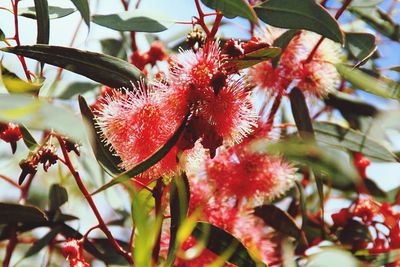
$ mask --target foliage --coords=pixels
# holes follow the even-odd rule
[[[394,169],[399,168],[399,103],[400,95],[399,60],[389,52],[400,49],[399,2],[395,0],[202,0],[161,2],[117,0],[105,1],[72,0],[61,6],[49,1],[14,1],[0,3],[0,78],[0,184],[0,253],[2,266],[112,266],[400,266],[400,185]],[[67,30],[72,39],[70,45],[59,45],[59,31],[67,37]],[[76,29],[56,27],[73,23],[79,23]],[[381,166],[392,168],[381,173],[375,170]],[[36,38],[27,38],[32,31]]]

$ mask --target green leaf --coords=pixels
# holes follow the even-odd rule
[[[298,30],[288,30],[281,35],[274,41],[273,46],[281,48],[282,53],[271,60],[274,68],[277,67],[279,61],[282,54],[285,50],[293,38],[301,32]]]
[[[390,67],[388,70],[399,72],[400,72],[400,66],[392,66],[394,67]]]
[[[353,0],[350,5],[350,7],[374,7],[383,2],[385,0]]]
[[[262,48],[248,53],[243,57],[236,59],[228,60],[230,61],[226,64],[228,68],[232,68],[236,70],[240,70],[251,67],[252,66],[259,63],[275,57],[279,55],[281,51],[281,49],[276,47],[265,47],[267,48]]]
[[[396,156],[390,151],[382,145],[361,132],[332,123],[328,122],[315,122],[314,127],[317,141],[321,143],[329,145],[338,149],[347,149],[356,152],[360,152],[370,159],[374,161],[387,162],[396,162],[397,160]]]
[[[127,41],[124,35],[122,34],[121,38],[123,39],[112,39],[114,38],[104,39],[100,41],[103,53],[112,56],[126,60],[127,58],[127,52],[126,54],[127,46]]]
[[[64,8],[56,6],[48,6],[49,19],[56,19],[64,17],[69,15],[76,11],[74,8]],[[18,9],[18,16],[22,16],[27,18],[36,19],[37,15],[36,14],[35,7],[22,7]]]
[[[157,163],[172,149],[179,139],[184,129],[185,129],[187,120],[188,120],[189,114],[187,114],[180,125],[172,136],[168,139],[166,143],[161,147],[153,154],[146,159],[136,165],[135,167],[120,174],[104,185],[91,194],[96,194],[107,189],[112,186],[123,182],[130,179],[135,176],[145,171]]]
[[[37,44],[48,44],[49,42],[50,26],[49,15],[48,4],[47,0],[34,0],[35,5],[35,9],[37,24]]]
[[[301,90],[296,87],[294,87],[291,91],[289,95],[292,111],[293,116],[298,130],[300,135],[303,139],[314,138],[314,131],[308,108],[306,103],[305,98]]]
[[[54,228],[41,238],[36,241],[26,252],[24,256],[24,258],[27,258],[36,254],[46,246],[50,244],[50,243],[62,230],[62,226],[56,226]]]
[[[59,209],[62,205],[68,201],[68,194],[66,189],[60,185],[58,184],[52,184],[52,185],[49,192],[49,210],[51,211],[55,211]]]
[[[84,20],[88,27],[90,27],[90,12],[88,0],[71,0],[80,13],[83,19]]]
[[[48,4],[47,0],[34,0],[35,6],[36,17],[37,27],[37,36],[36,43],[39,44],[49,44],[50,32],[50,22],[49,15]],[[44,65],[44,63],[40,63],[41,69],[43,69]]]
[[[333,107],[337,109],[341,112],[345,114],[352,114],[362,116],[374,116],[378,113],[378,109],[374,107],[374,106],[354,97],[354,96],[339,91],[333,92],[335,93],[330,93],[327,98],[324,99],[324,102],[328,105]]]
[[[171,215],[170,238],[168,251],[167,264],[168,266],[172,266],[175,260],[178,247],[176,241],[177,234],[179,229],[187,217],[189,205],[190,195],[189,182],[187,177],[185,173],[180,174],[172,178],[172,181],[170,187],[170,211]]]
[[[229,233],[211,224],[204,222],[198,222],[192,234],[199,242],[205,242],[205,246],[214,253],[218,255],[222,256],[226,251],[233,250],[228,257],[227,261],[238,266],[244,266],[248,267],[257,266],[267,266],[260,261],[254,258],[244,245],[242,243]]]
[[[277,27],[291,29],[302,29],[312,31],[317,33],[332,40],[343,44],[344,40],[344,36],[336,20],[320,5],[313,0],[304,0],[300,1],[296,0],[270,0],[262,3],[254,8],[259,18],[267,24]]]
[[[21,125],[20,124],[20,129],[23,139],[23,140],[25,144],[29,150],[33,150],[39,145],[29,131],[25,126]]]
[[[82,75],[93,80],[111,87],[118,88],[122,87],[131,88],[132,86],[131,82],[135,82],[141,78],[145,78],[139,70],[131,64],[123,60],[103,54],[79,50],[77,49],[57,46],[37,45],[32,46],[24,46],[4,48],[1,49],[2,51],[19,55],[35,59],[41,62],[51,64]]]
[[[347,251],[338,249],[328,249],[323,249],[323,251],[316,254],[317,255],[312,255],[306,267],[322,267],[320,266],[329,267],[345,266],[348,267],[362,267],[361,263]]]
[[[369,193],[373,196],[379,198],[387,198],[387,196],[386,192],[381,189],[374,181],[368,178],[364,179],[363,180],[364,184],[366,187]]]
[[[305,238],[300,228],[296,224],[294,220],[287,212],[282,210],[274,205],[262,205],[254,209],[254,215],[262,219],[265,223],[265,224],[286,235],[293,237],[299,241],[306,242]]]
[[[252,22],[258,24],[258,19],[253,9],[248,3],[246,0],[202,0],[202,3],[208,7],[221,12],[225,17],[232,18],[238,16],[249,19]]]
[[[42,223],[47,221],[45,213],[37,208],[33,206],[15,204],[11,203],[0,203],[0,224],[6,224],[29,223]]]
[[[0,41],[5,41],[5,36],[4,32],[0,29]]]
[[[374,35],[369,33],[354,33],[348,32],[346,33],[345,34],[345,45],[346,47],[355,58],[361,62],[364,62],[370,58],[377,49],[376,41]]]
[[[156,14],[154,10],[145,10],[137,9],[132,11],[126,11],[119,13],[115,14],[103,15],[96,15],[92,16],[93,23],[112,29],[119,31],[149,32],[159,32],[164,31],[174,24],[174,21],[170,18],[164,13],[160,13]]]
[[[377,253],[368,253],[363,257],[361,258],[364,258],[369,261],[375,266],[383,266],[387,264],[397,262],[400,257],[400,249],[394,249],[387,252]]]
[[[330,183],[336,188],[343,189],[353,188],[355,184],[357,184],[360,179],[359,174],[352,164],[337,151],[330,149],[327,147],[319,147],[313,143],[308,143],[300,142],[296,139],[292,140],[287,140],[277,143],[271,144],[270,140],[261,140],[253,142],[251,146],[253,152],[283,155],[287,159],[296,162],[299,164],[310,167],[317,175],[319,175]]]
[[[115,250],[115,248],[113,244],[109,239],[105,238],[91,238],[90,240],[96,248],[103,252],[103,257],[107,259],[107,261],[113,264],[114,265],[122,265],[126,266],[127,262],[125,258]],[[129,250],[129,244],[126,242],[120,240],[116,240],[123,249],[128,250]]]
[[[0,121],[9,122],[13,122],[17,124],[22,124],[30,129],[37,130],[53,130],[59,133],[72,138],[74,140],[80,142],[85,139],[84,129],[82,121],[73,111],[62,106],[51,103],[44,99],[40,98],[36,98],[26,95],[10,95],[2,94],[0,97]]]
[[[64,99],[69,99],[79,94],[83,94],[90,91],[94,90],[94,89],[99,87],[99,84],[86,82],[76,82],[69,84],[61,93],[61,94],[57,96],[57,98]]]
[[[355,87],[370,93],[386,98],[390,98],[399,99],[400,97],[400,84],[390,80],[385,81],[377,79],[357,69],[353,69],[343,64],[337,64],[336,67],[341,76],[348,81]]]
[[[356,7],[352,7],[348,8],[350,12],[362,20],[367,23],[376,30],[387,37],[395,41],[400,41],[400,25],[395,23],[390,18],[388,21],[388,15],[384,13],[378,8],[375,6],[371,7],[361,8]]]
[[[14,73],[5,68],[4,66],[0,66],[1,72],[1,78],[2,82],[9,93],[37,93],[43,85],[43,83],[41,82],[28,82],[21,79]]]
[[[103,141],[100,133],[100,129],[98,129],[97,124],[95,117],[87,104],[85,99],[81,96],[79,96],[79,104],[82,116],[89,122],[89,135],[91,136],[90,140],[92,149],[97,160],[100,164],[108,173],[112,175],[116,175],[122,173],[118,166],[121,162],[120,158],[112,153],[112,149],[110,145],[106,145]]]

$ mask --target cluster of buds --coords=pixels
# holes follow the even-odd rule
[[[136,67],[142,71],[143,71],[146,65],[149,64],[153,67],[155,65],[157,61],[161,61],[165,58],[164,47],[162,43],[160,42],[153,42],[150,48],[147,52],[143,53],[136,51],[131,55],[130,60],[131,64],[135,65]]]
[[[65,258],[69,261],[70,265],[70,267],[90,267],[90,264],[86,262],[83,256],[83,251],[82,247],[83,243],[83,240],[69,239],[64,243],[62,250],[62,253]]]
[[[27,175],[35,175],[37,171],[37,168],[40,163],[43,165],[43,169],[47,172],[48,168],[56,163],[58,159],[56,147],[52,144],[46,143],[35,151],[29,153],[28,157],[20,162],[19,165],[22,171],[19,178],[19,184],[23,184],[22,183]]]
[[[39,164],[42,164],[45,172],[47,172],[49,168],[57,162],[58,158],[57,152],[57,148],[53,144],[49,143],[46,143],[41,146],[39,146],[36,150],[29,153],[28,157],[20,162],[19,165],[22,171],[19,178],[19,184],[23,184],[22,183],[28,175],[35,175],[37,171]],[[79,146],[68,139],[63,137],[64,144],[68,152],[74,151],[78,156],[80,155]]]
[[[194,28],[191,32],[189,32],[186,38],[186,41],[189,47],[193,49],[195,49],[201,47],[202,47],[205,42],[206,38],[206,36],[203,31],[198,28]]]
[[[368,197],[363,198],[359,197],[355,203],[348,208],[341,209],[338,213],[332,214],[332,218],[335,229],[339,229],[344,233],[350,233],[350,231],[356,234],[354,240],[347,240],[349,236],[346,236],[347,243],[351,243],[354,249],[368,249],[372,253],[377,253],[386,252],[390,250],[400,248],[400,213],[395,211],[390,204],[386,203],[381,204]],[[363,229],[368,233],[360,233]],[[373,236],[369,231],[374,231]]]
[[[6,123],[0,123],[0,139],[8,143],[10,143],[12,151],[12,153],[15,153],[17,146],[17,141],[18,141],[22,138],[22,134],[19,126],[12,123],[4,124]]]

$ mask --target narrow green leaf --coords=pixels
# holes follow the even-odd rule
[[[305,98],[301,90],[296,87],[294,87],[291,91],[289,95],[292,111],[293,116],[300,135],[304,139],[310,138],[314,139],[314,131],[308,108],[306,103]]]
[[[394,67],[390,67],[388,70],[399,72],[400,72],[400,66],[392,66]]]
[[[87,104],[85,99],[81,96],[79,96],[79,104],[82,116],[89,122],[89,135],[91,136],[90,140],[92,149],[97,160],[100,164],[109,174],[114,175],[121,173],[121,171],[118,166],[121,162],[121,160],[118,156],[113,154],[110,145],[106,145],[102,140],[100,133],[100,131],[97,127],[97,125],[95,117]]]
[[[127,46],[127,42],[126,38],[122,33],[121,35],[121,39],[116,39],[110,38],[101,40],[100,42],[102,49],[103,53],[112,56],[126,60],[127,58],[127,52],[126,54]]]
[[[37,24],[37,39],[36,43],[39,44],[48,44],[49,42],[50,26],[49,15],[48,4],[47,0],[34,0],[35,5],[35,9]]]
[[[236,70],[241,70],[247,68],[248,68],[259,63],[275,57],[279,55],[281,51],[281,49],[277,47],[265,47],[267,48],[262,48],[255,51],[253,51],[247,54],[243,57],[236,59],[229,60],[229,61],[226,66],[229,68],[232,68]]]
[[[282,210],[274,205],[262,205],[254,209],[254,215],[262,219],[267,225],[284,234],[293,237],[298,240],[299,240],[305,237],[302,234],[301,230],[296,224],[294,220],[287,212]]]
[[[374,7],[383,2],[385,0],[353,0],[350,5],[350,7]]]
[[[328,122],[314,122],[314,127],[317,141],[321,143],[329,145],[338,149],[347,149],[356,152],[360,152],[370,159],[374,161],[393,162],[397,162],[397,157],[390,151],[382,145],[361,132],[332,123]]]
[[[333,92],[335,93],[331,93],[323,100],[326,104],[335,108],[345,114],[352,114],[362,116],[374,116],[378,113],[378,109],[374,107],[374,106],[354,97],[354,96],[339,91]]]
[[[178,231],[183,222],[187,218],[189,205],[190,195],[189,182],[187,177],[185,173],[180,174],[182,175],[178,175],[172,179],[170,190],[170,211],[171,215],[170,238],[168,251],[167,264],[168,266],[172,266],[175,260],[176,256],[177,246],[176,239]]]
[[[2,51],[27,57],[46,63],[57,66],[82,75],[93,80],[111,87],[118,88],[122,87],[131,88],[132,86],[132,82],[136,82],[141,78],[145,78],[139,70],[131,64],[123,60],[103,54],[85,51],[67,47],[40,45],[36,45],[32,46],[24,46],[4,48],[1,49]]]
[[[149,32],[160,32],[166,30],[174,24],[174,21],[170,18],[164,13],[157,13],[153,10],[147,10],[137,9],[132,11],[125,11],[120,13],[105,15],[96,15],[92,16],[93,23],[112,29],[119,31]]]
[[[394,249],[392,250],[387,252],[377,253],[368,253],[364,258],[369,261],[375,266],[383,266],[392,263],[397,262],[400,257],[400,249]]]
[[[357,7],[352,7],[348,8],[348,10],[362,20],[367,23],[376,30],[387,37],[395,41],[400,41],[400,25],[393,22],[393,20],[388,20],[388,15],[383,13],[380,9],[375,6],[370,7],[361,8]]]
[[[99,84],[86,82],[75,82],[70,84],[64,89],[63,90],[60,95],[57,96],[57,98],[64,99],[69,99],[77,95],[86,93],[87,92],[94,90],[94,89],[99,87]]]
[[[1,80],[5,87],[9,93],[37,93],[43,85],[43,83],[38,81],[39,82],[29,82],[25,81],[20,78],[14,73],[8,70],[8,69],[1,65],[0,67],[1,73]]]
[[[252,22],[258,24],[258,19],[253,9],[248,3],[246,0],[202,0],[202,3],[208,7],[221,12],[225,17],[229,18],[233,18],[237,16],[249,19]]]
[[[379,198],[386,198],[387,196],[386,192],[381,189],[374,181],[368,178],[364,179],[363,180],[364,184],[368,190],[369,193],[373,196]]]
[[[62,226],[57,226],[55,227],[45,235],[34,243],[27,251],[24,256],[24,258],[27,258],[36,254],[46,246],[50,244],[50,243],[62,230]]]
[[[204,222],[198,222],[192,234],[199,242],[205,242],[206,247],[214,253],[218,255],[222,256],[226,251],[234,248],[233,252],[227,260],[229,262],[238,266],[244,266],[248,267],[257,266],[267,266],[258,260],[253,257],[250,252],[242,243],[229,233],[211,224]]]
[[[399,99],[400,97],[400,84],[390,80],[385,81],[377,79],[357,69],[353,69],[343,64],[337,64],[336,67],[341,76],[348,81],[355,87],[370,93],[386,98],[390,98]]]
[[[76,11],[74,8],[64,8],[56,6],[48,6],[49,19],[56,19],[64,17],[69,15]],[[22,7],[18,9],[18,15],[21,16],[28,18],[34,19],[38,18],[36,13],[34,5],[33,7]]]
[[[0,29],[0,41],[5,41],[5,36],[4,32]]]
[[[112,186],[123,182],[130,179],[135,176],[145,171],[161,160],[173,147],[179,139],[181,134],[185,128],[186,124],[189,114],[187,114],[183,120],[181,124],[175,132],[162,147],[153,154],[130,170],[124,172],[120,174],[109,182],[104,185],[95,191],[92,195],[98,193],[107,189]]]
[[[22,124],[33,130],[53,130],[59,133],[72,138],[74,140],[80,142],[85,139],[84,128],[82,121],[72,110],[57,104],[48,102],[48,100],[40,98],[34,98],[28,95],[8,95],[4,94],[0,96],[0,121],[9,122],[13,122],[17,124]]]
[[[23,139],[24,142],[28,149],[33,150],[39,145],[29,131],[25,126],[21,125],[20,124],[20,129]]]
[[[369,33],[362,33],[349,32],[345,33],[345,45],[346,47],[355,58],[361,62],[365,62],[366,60],[370,58],[377,49],[376,41],[374,35]]]
[[[95,247],[99,249],[99,251],[103,252],[103,257],[107,259],[107,261],[113,264],[114,265],[121,265],[126,266],[127,262],[125,258],[115,250],[115,248],[113,244],[109,239],[105,238],[91,238],[90,240],[93,244]],[[128,250],[129,250],[129,243],[120,240],[116,240],[123,249]]]
[[[291,29],[303,29],[315,32],[334,41],[339,42],[343,44],[344,40],[344,36],[336,20],[320,5],[313,0],[304,0],[300,1],[296,0],[270,0],[262,3],[254,8],[259,18],[267,24],[277,27]]]
[[[298,34],[301,32],[298,30],[288,30],[281,35],[274,41],[273,46],[275,46],[281,48],[282,53],[271,60],[274,68],[277,66],[281,56],[284,52],[286,48],[289,44],[292,39]]]
[[[0,224],[6,224],[29,223],[39,223],[46,222],[47,220],[45,213],[37,208],[33,206],[15,204],[11,203],[0,203]]]
[[[89,28],[90,28],[90,12],[88,0],[71,0],[80,13],[83,19]]]
[[[60,185],[58,184],[52,184],[51,188],[50,186],[49,197],[49,210],[51,211],[55,211],[59,209],[62,205],[68,201],[68,194],[66,189]]]

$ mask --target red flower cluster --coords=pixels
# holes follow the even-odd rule
[[[136,51],[131,55],[130,60],[131,64],[135,65],[139,70],[143,71],[147,64],[149,64],[153,67],[155,65],[157,61],[161,61],[165,58],[164,47],[162,43],[158,42],[153,42],[150,48],[147,52],[143,53]]]
[[[304,92],[310,95],[321,97],[336,89],[340,81],[340,76],[336,70],[334,64],[339,63],[340,59],[339,47],[330,40],[324,40],[320,46],[310,58],[312,51],[319,39],[319,36],[313,33],[303,31],[292,39],[282,54],[278,66],[273,66],[272,61],[266,61],[256,65],[250,69],[248,74],[249,80],[254,86],[258,86],[270,93],[282,93],[291,85],[296,86]],[[268,41],[272,42],[283,32],[272,28],[263,37]]]
[[[90,267],[90,264],[86,262],[83,256],[82,241],[83,240],[69,239],[64,243],[62,250],[62,253],[65,258],[69,261],[70,265],[70,267]]]
[[[338,213],[332,214],[332,218],[335,228],[344,229],[350,225],[354,221],[358,221],[365,225],[368,231],[373,231],[373,239],[369,242],[366,240],[353,240],[352,244],[354,249],[367,248],[373,253],[377,253],[386,252],[390,250],[400,248],[400,213],[395,211],[390,204],[386,203],[381,204],[368,197],[359,197],[355,203],[348,208],[341,209]]]

